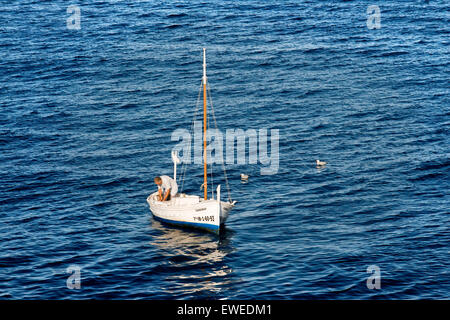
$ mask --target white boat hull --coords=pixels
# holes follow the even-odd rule
[[[185,227],[190,227],[202,229],[219,234],[221,227],[227,219],[230,211],[235,203],[224,202],[216,199],[204,200],[197,196],[192,196],[184,194],[180,194],[168,201],[158,201],[158,191],[148,196],[147,202],[153,215],[156,220],[174,225]]]

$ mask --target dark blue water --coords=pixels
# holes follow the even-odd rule
[[[450,197],[449,5],[447,1],[253,1],[179,1],[168,3],[149,1],[78,1],[81,11],[81,30],[67,29],[67,1],[8,1],[0,4],[0,299],[191,299],[442,299],[450,297],[449,249]],[[225,232],[220,236],[169,228],[153,220],[146,203],[147,194],[155,190],[153,176],[173,173],[169,153],[176,144],[170,138],[176,128],[189,128],[201,79],[202,46],[207,48],[208,73],[219,128],[280,129],[278,174],[260,175],[261,164],[227,165],[233,199],[238,201],[228,220]],[[66,288],[67,268],[73,264],[81,267],[81,289]],[[381,29],[367,29],[367,6],[380,5]],[[368,290],[366,283],[370,264],[381,269],[381,289]],[[238,177],[242,171],[250,174],[249,183],[243,184]],[[315,158],[329,162],[325,168],[316,169]],[[198,180],[189,187],[191,192],[200,193]],[[200,177],[199,167],[194,165],[192,178]]]

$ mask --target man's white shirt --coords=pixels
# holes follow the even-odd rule
[[[168,176],[164,175],[160,177],[162,181],[162,182],[160,186],[158,186],[158,189],[162,189],[163,193],[163,194],[169,189],[171,189],[170,193],[172,197],[176,195],[178,191],[178,187],[176,181]]]

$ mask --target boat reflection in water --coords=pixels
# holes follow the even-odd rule
[[[152,220],[152,229],[156,230],[157,234],[152,237],[151,245],[159,249],[159,253],[164,257],[161,270],[168,275],[167,276],[161,289],[174,298],[220,298],[222,291],[233,286],[233,270],[226,264],[225,259],[227,255],[233,251],[230,240],[232,234],[231,230],[225,230],[219,237],[212,234],[168,227],[155,220]]]

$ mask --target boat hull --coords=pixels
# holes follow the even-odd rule
[[[196,196],[190,196],[182,194],[168,201],[162,202],[157,200],[158,194],[156,191],[147,198],[147,202],[154,218],[159,221],[175,226],[201,229],[210,232],[219,233],[228,216],[229,212],[235,204],[228,203],[213,199],[209,200],[203,200]]]

